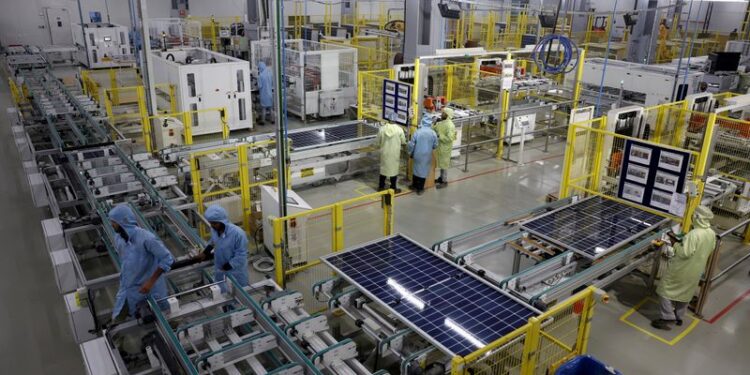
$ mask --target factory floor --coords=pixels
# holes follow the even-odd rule
[[[626,374],[744,374],[750,366],[750,357],[745,357],[750,339],[750,304],[746,299],[750,284],[750,261],[726,275],[713,290],[702,321],[689,319],[680,330],[656,332],[647,325],[655,306],[646,298],[653,295],[639,278],[630,275],[608,289],[612,301],[608,305],[597,304],[590,338],[589,353]],[[0,208],[4,214],[0,220],[0,233],[4,242],[5,261],[0,262],[0,274],[5,278],[0,287],[0,361],[5,374],[83,374],[81,356],[70,332],[62,299],[57,291],[39,223],[46,215],[45,210],[34,208],[10,132],[7,119],[3,114],[0,118],[0,168],[5,176],[0,181]],[[422,197],[406,191],[395,200],[396,230],[427,246],[446,238],[524,211],[544,203],[545,195],[558,191],[564,143],[554,141],[546,153],[534,147],[527,150],[524,165],[478,157],[470,164],[467,172],[455,167],[449,171],[450,184],[444,190],[429,189]],[[375,172],[359,178],[298,191],[313,207],[373,192],[377,184]],[[0,109],[11,105],[6,79],[0,81]],[[727,249],[721,263],[726,265],[748,249]],[[511,260],[499,258],[495,262],[507,264]]]

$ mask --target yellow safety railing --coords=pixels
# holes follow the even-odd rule
[[[146,115],[142,122],[149,125],[154,122],[161,122],[168,118],[174,118],[180,120],[183,126],[182,131],[182,137],[185,145],[190,145],[194,143],[193,127],[196,120],[201,116],[216,115],[215,121],[221,123],[221,137],[224,141],[229,138],[230,132],[227,115],[227,110],[225,106],[205,109],[170,113],[163,113],[151,116]]]
[[[261,218],[259,209],[260,194],[258,189],[263,185],[276,186],[278,182],[276,170],[271,167],[260,165],[252,155],[267,154],[275,147],[275,140],[269,140],[253,143],[242,143],[191,153],[190,157],[191,179],[193,187],[193,198],[201,215],[209,204],[220,204],[226,208],[232,221],[241,223],[246,232],[253,233],[258,229]],[[198,228],[204,237],[209,235],[209,228],[202,224]]]
[[[387,38],[381,37],[361,37],[359,38],[353,38],[346,42],[328,39],[322,39],[321,42],[325,44],[329,44],[357,49],[357,55],[358,71],[364,71],[388,69],[391,65],[394,59],[395,53],[390,51],[390,43],[388,43]]]
[[[242,17],[238,16],[214,16],[202,17],[189,15],[188,19],[200,22],[201,26],[201,35],[204,41],[210,43],[210,49],[214,51],[218,51],[221,44],[219,40],[221,36],[221,29],[229,30],[233,24],[240,24],[242,21]]]
[[[368,119],[378,121],[382,120],[383,83],[385,79],[393,79],[393,71],[389,69],[384,70],[368,71],[358,71],[358,97],[357,116],[359,120]]]
[[[105,88],[102,95],[105,111],[109,122],[113,128],[123,131],[127,134],[139,133],[148,152],[153,151],[151,140],[151,126],[147,120],[148,112],[145,90],[143,86]],[[175,113],[177,106],[175,92],[175,86],[171,84],[155,84],[155,92],[160,100],[157,100],[157,111],[165,113]]]
[[[272,218],[273,233],[263,233],[273,236],[275,264],[275,279],[279,285],[303,292],[305,305],[315,310],[326,308],[325,304],[316,300],[311,294],[311,285],[315,282],[331,276],[331,270],[321,263],[320,257],[363,243],[392,234],[394,220],[393,218],[394,190],[387,190],[288,215],[280,218]]]
[[[586,353],[587,349],[593,314],[599,293],[594,287],[590,287],[559,303],[537,317],[532,317],[527,324],[497,340],[468,355],[453,357],[451,364],[451,375],[469,374],[478,375],[505,375],[518,374],[522,375],[553,374],[562,364],[576,356]]]
[[[642,122],[648,129],[648,139],[625,136],[611,131],[615,124],[609,124],[606,116],[583,122],[571,124],[568,130],[567,143],[561,182],[560,197],[567,197],[573,195],[596,195],[645,210],[682,223],[685,230],[690,229],[692,213],[699,203],[703,193],[704,183],[703,179],[708,170],[708,158],[717,115],[688,111],[686,102],[677,102],[645,108]],[[669,148],[689,154],[688,167],[691,172],[688,183],[696,186],[696,193],[690,196],[683,216],[677,216],[643,206],[618,198],[619,178],[622,173],[624,147],[627,140],[631,140],[648,143],[664,148]]]
[[[10,77],[9,76],[8,81],[12,97],[13,100],[16,105],[23,103],[27,101],[27,99],[23,92],[23,88],[19,89],[15,81]]]

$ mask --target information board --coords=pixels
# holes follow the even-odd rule
[[[684,213],[684,188],[690,157],[689,153],[682,151],[627,139],[623,152],[623,162],[620,175],[618,193],[619,198],[661,211],[680,216]]]
[[[393,80],[384,80],[383,93],[382,118],[397,124],[406,126],[409,122],[409,109],[411,102],[411,85]]]

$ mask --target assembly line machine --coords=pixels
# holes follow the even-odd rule
[[[359,361],[358,346],[350,340],[338,340],[324,317],[310,315],[303,307],[301,294],[280,288],[268,278],[241,289],[231,277],[218,283],[214,280],[211,262],[197,262],[191,258],[207,245],[196,229],[205,220],[198,213],[195,204],[178,186],[176,177],[164,162],[150,154],[138,152],[131,141],[123,138],[110,126],[98,107],[75,87],[65,85],[46,69],[27,64],[33,57],[11,61],[10,70],[28,93],[16,108],[8,108],[7,113],[36,205],[50,208],[51,217],[41,222],[58,289],[66,305],[71,328],[82,352],[88,374],[201,374],[205,373],[354,374],[372,373]],[[149,300],[137,313],[138,319],[112,322],[111,313],[119,281],[120,257],[113,244],[116,234],[106,218],[108,210],[121,202],[130,205],[140,226],[148,229],[161,238],[177,261],[166,275],[170,295],[162,300]]]

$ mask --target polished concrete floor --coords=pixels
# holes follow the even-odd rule
[[[0,208],[4,214],[0,230],[4,243],[5,259],[0,265],[0,274],[4,279],[0,287],[0,374],[83,374],[79,350],[71,336],[62,301],[54,282],[39,223],[47,212],[33,206],[6,119],[3,115],[0,119],[0,170],[3,174],[0,184]],[[653,295],[639,278],[629,275],[607,290],[613,299],[606,305],[597,305],[588,352],[626,374],[745,374],[750,366],[750,358],[747,354],[750,342],[750,303],[744,299],[750,286],[749,264],[743,264],[725,276],[717,285],[706,308],[704,319],[694,325],[690,322],[680,329],[692,327],[690,332],[681,336],[682,331],[656,332],[647,325],[655,310],[653,303],[645,299]],[[557,192],[564,144],[554,141],[547,153],[535,148],[527,149],[524,166],[484,157],[470,164],[468,173],[452,167],[449,187],[439,190],[431,189],[421,196],[407,192],[396,198],[396,230],[428,246],[442,239],[529,209],[543,203],[546,195]],[[374,192],[377,176],[373,173],[359,178],[299,191],[314,207]],[[7,84],[0,81],[0,109],[10,105]],[[748,251],[746,247],[729,251],[723,264]],[[510,262],[500,258],[494,262]]]

